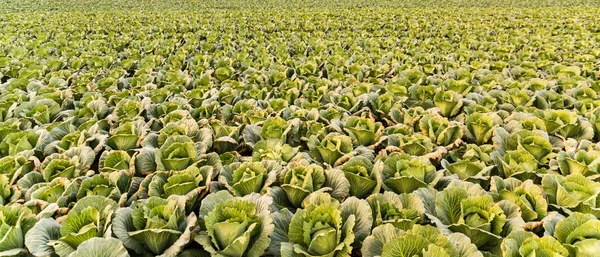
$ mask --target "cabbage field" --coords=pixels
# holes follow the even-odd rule
[[[590,0],[480,0],[351,0],[347,1],[291,0],[114,0],[0,0],[0,256],[52,256],[311,257],[592,257],[600,255],[600,1]]]

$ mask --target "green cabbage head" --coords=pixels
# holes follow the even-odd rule
[[[519,206],[522,214],[521,214],[524,221],[539,221],[547,215],[548,204],[544,196],[541,186],[537,185],[531,180],[521,181],[514,178],[508,178],[504,180],[501,178],[496,176],[492,178],[490,192],[495,201],[507,200],[512,202]]]
[[[374,170],[372,162],[368,158],[361,156],[356,156],[351,158],[339,168],[344,174],[350,185],[349,191],[351,196],[355,196],[362,199],[372,194],[380,191],[382,184],[382,180],[381,173]]]
[[[268,196],[262,196],[256,193],[251,194],[244,197],[233,197],[228,191],[221,191],[208,195],[202,202],[200,209],[200,223],[203,229],[194,239],[198,243],[213,256],[226,257],[240,257],[244,256],[253,257],[258,257],[263,255],[271,240],[269,236],[274,230],[270,208],[272,204],[272,199]]]
[[[160,167],[164,170],[183,170],[190,166],[198,160],[199,156],[199,152],[191,138],[187,136],[183,135],[178,135],[167,138],[164,144],[160,148],[159,154],[157,154],[157,163],[161,163],[163,167]]]
[[[502,122],[502,118],[495,113],[482,113],[478,112],[470,115],[465,119],[465,124],[467,129],[465,131],[466,136],[470,141],[479,145],[488,143],[492,137],[494,131]]]
[[[114,214],[118,206],[116,202],[108,198],[101,196],[88,196],[78,201],[68,214],[61,224],[53,219],[45,219],[40,221],[30,230],[26,236],[26,244],[31,253],[37,256],[49,255],[53,253],[61,256],[68,256],[73,252],[84,242],[92,238],[105,236],[110,226]]]
[[[370,236],[365,239],[361,252],[363,257],[392,257],[401,256],[446,257],[484,257],[475,245],[470,242],[469,238],[462,234],[458,233],[454,233],[446,236],[439,231],[436,227],[416,225],[406,230],[402,230],[390,224],[385,224],[375,228]]]
[[[261,140],[256,143],[253,148],[252,157],[252,161],[264,161],[268,160],[277,161],[282,163],[286,163],[290,161],[297,154],[299,149],[291,146],[287,144],[283,141],[278,139],[271,139],[267,140]]]
[[[593,181],[586,177],[580,174],[572,174],[565,177],[558,175],[546,175],[542,180],[542,187],[550,205],[554,208],[559,210],[576,211],[588,213],[597,212],[598,210],[598,196],[600,193],[600,183]]]
[[[310,136],[308,144],[311,155],[319,161],[321,161],[330,165],[335,166],[337,160],[346,154],[350,153],[353,149],[353,145],[352,140],[350,137],[337,133],[328,133],[323,140],[319,140],[316,136]]]
[[[36,216],[26,207],[19,205],[14,205],[10,206],[0,206],[0,256],[17,256],[20,254],[28,252],[25,247],[25,236],[29,230],[33,228],[37,221]]]
[[[344,129],[352,138],[359,145],[368,146],[376,142],[383,133],[383,125],[379,122],[375,122],[374,119],[364,117],[350,116],[346,121],[344,125]]]
[[[261,128],[261,132],[260,133],[261,137],[268,140],[269,139],[281,139],[285,136],[287,127],[287,123],[283,118],[279,117],[270,117],[265,120]]]
[[[289,225],[286,234],[276,238],[281,241],[279,253],[282,257],[291,256],[303,257],[322,256],[349,256],[354,246],[358,246],[369,233],[372,222],[372,217],[368,203],[364,200],[360,200],[354,197],[349,198],[341,205],[327,193],[318,192],[307,198],[304,203],[304,209],[298,209],[297,211],[289,221]],[[276,219],[280,220],[281,215],[276,215]]]
[[[177,195],[173,195],[165,199],[156,196],[143,200],[139,200],[135,202],[129,207],[119,209],[116,213],[113,223],[112,229],[114,234],[123,244],[128,249],[138,254],[150,254],[156,256],[176,256],[191,239],[191,233],[190,229],[196,222],[196,215],[192,213],[186,216],[185,209],[185,197]]]
[[[417,157],[402,153],[393,153],[383,160],[376,163],[376,168],[382,172],[384,184],[386,187],[399,194],[404,193],[410,193],[422,187],[435,186],[443,175],[443,171],[437,171],[436,169],[426,157]]]
[[[538,237],[536,234],[526,231],[515,231],[506,237],[502,243],[501,248],[502,252],[502,256],[509,257],[538,256],[569,256],[569,252],[558,240],[551,236]]]
[[[428,215],[441,229],[447,228],[450,231],[465,234],[481,250],[489,250],[493,249],[499,245],[503,235],[516,229],[524,223],[518,213],[518,207],[513,203],[503,201],[496,204],[492,197],[477,184],[465,182],[453,182],[435,195],[435,215]],[[513,210],[505,214],[504,209]]]
[[[372,210],[373,216],[373,228],[385,224],[391,224],[395,227],[402,229],[410,229],[413,225],[422,221],[425,213],[425,206],[419,197],[415,194],[400,194],[400,195],[387,191],[382,194],[380,193],[369,196],[366,200],[369,204]]]
[[[321,166],[314,164],[309,164],[306,162],[296,162],[288,165],[288,167],[282,172],[283,180],[281,183],[281,187],[285,192],[290,203],[295,207],[300,207],[304,199],[310,194],[321,189],[326,181],[325,172]]]
[[[587,257],[598,256],[598,249],[600,249],[600,221],[594,216],[590,214],[572,213],[566,218],[557,222],[554,231],[554,236],[568,251],[570,256],[578,256]]]
[[[241,163],[237,162],[226,166],[220,174],[219,179],[219,183],[225,186],[230,192],[236,196],[244,196],[253,193],[265,194],[270,185],[276,181],[278,172],[281,166],[274,161],[264,161],[262,162],[247,162]]]

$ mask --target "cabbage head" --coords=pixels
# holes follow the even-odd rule
[[[471,241],[464,235],[460,233],[453,233],[447,236],[443,235],[437,227],[416,225],[411,228],[404,230],[395,227],[391,224],[384,224],[373,229],[372,234],[365,239],[361,252],[363,257],[384,257],[407,256],[440,257],[483,257],[483,255]]]
[[[197,221],[196,215],[192,213],[186,216],[185,209],[185,198],[178,195],[174,195],[164,199],[156,196],[143,200],[135,201],[131,206],[117,210],[113,223],[112,229],[114,234],[123,244],[128,249],[138,254],[149,254],[157,256],[173,256],[178,254],[191,239],[191,233],[190,229]]]
[[[233,197],[228,191],[220,191],[216,193],[208,195],[202,202],[200,209],[200,225],[204,229],[193,239],[198,243],[213,256],[227,257],[234,256],[240,257],[244,256],[253,257],[257,257],[262,256],[269,245],[271,240],[269,236],[274,230],[271,211],[272,199],[268,196],[262,196],[256,193],[250,194],[244,197]]]
[[[327,193],[318,192],[305,199],[303,205],[305,209],[298,209],[294,216],[277,213],[274,217],[279,230],[287,231],[287,234],[276,233],[272,236],[275,244],[281,247],[270,247],[273,255],[304,257],[319,256],[349,256],[354,246],[359,247],[363,240],[368,236],[372,222],[372,215],[368,203],[364,200],[360,200],[354,197],[349,198],[341,204]]]
[[[17,256],[20,254],[28,252],[25,247],[25,236],[31,228],[32,229],[38,220],[36,216],[26,207],[19,205],[14,205],[10,206],[0,206],[0,256]]]
[[[73,208],[69,212],[64,220],[60,225],[55,219],[44,219],[37,223],[26,235],[26,244],[31,253],[37,256],[41,256],[55,254],[61,256],[68,256],[73,252],[84,242],[95,237],[103,237],[107,235],[111,223],[118,206],[116,202],[102,196],[88,196],[78,201]]]

